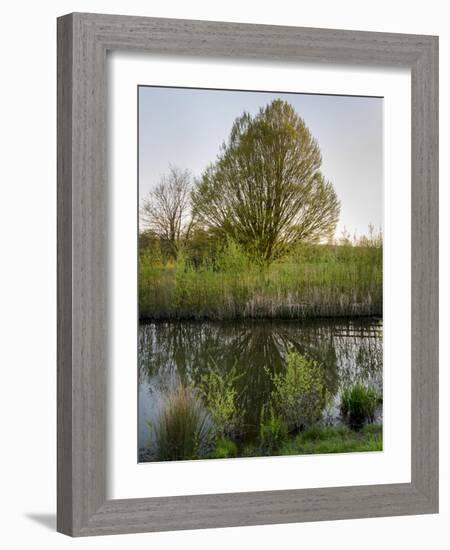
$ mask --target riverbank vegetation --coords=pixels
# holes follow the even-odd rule
[[[286,256],[268,265],[260,264],[253,259],[235,242],[213,243],[203,252],[193,242],[177,255],[176,259],[165,257],[160,248],[160,243],[147,235],[142,240],[139,257],[139,301],[141,318],[154,320],[197,319],[215,320],[245,318],[296,318],[382,315],[382,237],[371,228],[368,236],[351,239],[347,236],[330,244],[298,245]]]
[[[374,424],[375,412],[368,403],[380,405],[382,401],[381,394],[359,384],[341,390],[342,423],[337,426],[327,426],[324,420],[324,412],[332,397],[327,393],[322,366],[296,352],[289,352],[286,371],[273,377],[273,390],[268,401],[260,410],[260,428],[256,434],[246,429],[240,397],[235,384],[237,378],[234,370],[226,380],[219,379],[214,370],[197,385],[183,385],[179,380],[168,388],[159,413],[154,421],[149,424],[151,436],[146,449],[141,450],[141,460],[182,460],[208,458],[230,458],[242,456],[269,456],[299,454],[376,451],[382,448],[382,426]],[[350,412],[356,409],[358,413],[357,422]],[[360,403],[365,402],[365,409]]]
[[[382,450],[380,416],[376,414],[382,403],[381,386],[369,377],[361,380],[360,371],[377,372],[378,354],[363,351],[351,341],[345,349],[352,361],[338,357],[332,342],[324,348],[307,339],[291,342],[288,330],[269,332],[256,324],[281,320],[300,325],[313,318],[374,317],[382,317],[383,233],[369,225],[367,236],[336,235],[341,206],[332,182],[325,178],[321,170],[322,159],[319,146],[304,122],[287,101],[274,100],[253,116],[245,112],[233,122],[230,134],[215,159],[196,178],[187,170],[173,166],[140,202],[139,263],[139,318],[159,328],[149,332],[141,358],[147,374],[157,354],[164,368],[153,371],[150,386],[160,377],[164,382],[155,392],[151,419],[147,419],[149,439],[139,453],[141,461],[180,460]],[[236,347],[223,353],[211,325],[220,325],[219,321],[235,325]],[[331,410],[337,410],[340,415],[337,425],[330,426]],[[191,339],[188,333],[188,320],[198,324]],[[183,325],[183,337],[166,325]],[[246,324],[245,330],[237,331],[238,323]],[[337,373],[337,363],[344,367]]]
[[[293,318],[382,315],[382,235],[371,226],[367,236],[351,237],[346,231],[337,239],[335,234],[340,212],[340,203],[332,183],[325,179],[321,171],[322,160],[319,146],[302,119],[287,102],[275,100],[253,117],[246,113],[235,120],[227,142],[222,147],[216,159],[195,179],[188,170],[172,166],[150,193],[141,199],[139,249],[139,311],[141,319],[156,320],[184,319]]]
[[[380,396],[373,388],[369,388],[359,383],[343,388],[341,396],[341,405],[340,407],[342,416],[347,420],[350,426],[356,429],[360,429],[366,421],[373,422],[378,404],[379,406]]]

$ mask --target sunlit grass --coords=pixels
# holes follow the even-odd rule
[[[212,319],[255,318],[300,318],[324,316],[380,315],[382,311],[382,249],[369,246],[330,246],[322,245],[308,248],[263,268],[248,261],[222,263],[216,266],[211,263],[194,267],[183,259],[169,265],[154,265],[148,256],[141,255],[139,269],[139,295],[140,317],[152,319]]]
[[[344,426],[340,426],[320,428],[311,428],[298,434],[295,438],[289,439],[281,449],[279,454],[286,455],[319,454],[338,453],[357,452],[382,451],[382,426],[373,424],[364,427],[360,432],[356,432]]]

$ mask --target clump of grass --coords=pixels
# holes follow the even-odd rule
[[[260,451],[258,446],[254,444],[250,443],[248,443],[242,447],[241,454],[240,456],[245,457],[253,457],[260,456]]]
[[[370,430],[363,429],[357,432],[341,426],[321,428],[312,428],[299,433],[296,437],[289,439],[281,449],[280,454],[285,455],[318,454],[382,451],[382,429],[381,425],[372,425]]]
[[[197,387],[212,418],[214,425],[215,432],[218,437],[234,437],[239,430],[244,411],[238,405],[238,393],[236,389],[236,382],[242,375],[238,375],[235,367],[231,368],[228,372],[222,373],[214,361],[210,358],[210,369],[208,373],[201,376]]]
[[[233,458],[237,456],[238,452],[236,443],[230,439],[221,437],[217,439],[214,449],[210,456],[212,458]]]
[[[306,428],[318,422],[329,399],[326,383],[324,369],[315,361],[304,356],[297,352],[291,352],[287,354],[286,367],[284,373],[277,373],[271,376],[274,388],[271,397],[274,408],[287,424],[289,429],[301,429]]]
[[[179,383],[169,390],[159,415],[153,423],[149,423],[154,435],[154,453],[157,460],[184,460],[197,458],[208,453],[213,437],[213,426],[209,415],[201,401],[192,389]]]
[[[342,416],[347,420],[351,428],[358,430],[367,422],[374,422],[376,409],[380,399],[379,393],[373,388],[368,387],[358,383],[351,386],[344,387],[341,393],[341,401],[340,408]]]
[[[269,407],[268,413],[263,409],[261,417],[260,429],[259,433],[260,439],[260,452],[264,455],[271,455],[276,454],[286,439],[288,433],[288,429],[287,425],[283,419],[273,411],[273,407]]]

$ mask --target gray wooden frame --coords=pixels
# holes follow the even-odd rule
[[[435,513],[438,509],[438,37],[427,36],[133,17],[75,13],[58,18],[58,483],[57,530],[75,536],[282,523],[367,517]],[[412,483],[381,485],[119,500],[106,500],[106,377],[108,361],[107,315],[108,187],[106,167],[106,51],[124,49],[161,54],[255,59],[279,61],[401,66],[410,68],[412,76],[412,298]]]

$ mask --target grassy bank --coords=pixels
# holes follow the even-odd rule
[[[365,426],[359,431],[354,431],[345,426],[321,427],[312,427],[294,436],[289,436],[281,447],[275,452],[270,453],[274,455],[284,456],[291,455],[321,454],[356,452],[367,452],[382,451],[382,425],[376,424],[370,424]],[[247,445],[242,452],[243,457],[261,456],[261,452],[259,447],[255,445]]]
[[[383,447],[382,440],[382,424],[368,424],[359,431],[354,431],[345,426],[321,427],[314,427],[299,433],[294,436],[287,436],[282,446],[278,449],[265,453],[259,444],[249,444],[239,447],[231,440],[220,440],[213,451],[206,455],[193,457],[198,459],[207,458],[222,458],[299,455],[316,454],[328,454],[358,452],[371,452],[382,451]],[[140,461],[155,460],[151,455],[147,455],[144,451],[141,455]]]
[[[286,443],[280,450],[280,455],[317,454],[355,452],[382,451],[382,426],[377,424],[368,424],[359,431],[354,431],[345,426],[341,426],[321,428],[312,428],[304,432],[299,434]]]
[[[229,245],[222,250],[213,261],[206,261],[199,264],[191,261],[188,254],[180,254],[175,262],[164,262],[159,255],[147,250],[141,251],[139,262],[139,305],[141,318],[157,320],[182,319],[207,319],[212,320],[246,318],[297,318],[382,315],[382,248],[373,246],[331,245],[319,245],[301,248],[294,253],[265,267],[252,263],[235,245]]]
[[[376,407],[383,402],[381,393],[370,387],[357,384],[342,388],[339,424],[331,427],[325,419],[324,412],[334,399],[325,384],[325,371],[319,363],[296,352],[289,352],[285,372],[272,375],[273,388],[259,412],[259,425],[255,431],[245,420],[245,408],[236,384],[240,376],[235,369],[225,376],[220,376],[214,369],[200,378],[196,384],[184,385],[178,381],[169,386],[157,416],[148,420],[149,436],[146,449],[141,449],[140,460],[145,461],[202,459],[207,458],[232,458],[246,456],[267,456],[374,451],[382,450],[382,426],[374,423]]]

